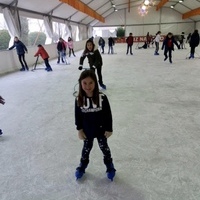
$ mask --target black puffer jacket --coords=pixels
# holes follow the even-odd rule
[[[193,34],[191,36],[190,43],[190,47],[197,47],[198,46],[200,41],[200,37],[198,31],[199,30],[195,30]]]

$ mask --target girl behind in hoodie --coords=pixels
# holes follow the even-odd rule
[[[49,72],[50,71],[52,71],[52,69],[49,63],[48,58],[49,60],[49,55],[48,54],[44,48],[40,43],[38,46],[38,50],[36,54],[33,56],[36,57],[40,55],[44,61],[46,66],[45,70]]]
[[[97,47],[96,49],[95,46],[94,42],[90,39],[86,41],[85,49],[80,59],[79,65],[79,69],[81,70],[83,66],[84,59],[87,57],[88,59],[90,69],[94,70],[94,72],[96,68],[97,70],[97,72],[99,84],[103,89],[106,89],[106,85],[103,84],[102,75],[101,70],[102,72],[102,66],[103,64],[101,55]]]

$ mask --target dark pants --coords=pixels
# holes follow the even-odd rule
[[[110,149],[107,143],[107,138],[103,136],[104,137],[97,137],[98,144],[104,156],[104,163],[106,164],[112,162],[111,153]],[[83,150],[82,148],[82,153],[81,162],[89,163],[89,159],[90,151],[92,150],[94,139],[85,139],[84,141]]]
[[[113,46],[109,46],[108,53],[109,55],[110,51],[112,55],[114,53]]]
[[[191,48],[190,52],[193,56],[195,52],[195,47],[197,46],[191,46]]]
[[[103,83],[102,76],[101,70],[102,72],[102,66],[97,67],[99,68],[95,68],[97,69],[97,73],[98,77],[99,81],[98,79],[100,85],[104,84]],[[92,67],[92,69],[93,69],[93,68]],[[95,72],[95,69],[94,70]]]
[[[75,56],[74,50],[69,48],[69,58],[71,55],[71,53]]]
[[[49,63],[48,58],[47,58],[45,59],[44,60],[45,64],[47,69],[52,69]]]
[[[169,60],[171,61],[172,59],[172,49],[165,49],[164,54],[166,59],[168,56],[168,55],[167,55],[169,51]]]
[[[132,54],[132,45],[127,45],[127,53],[125,54],[128,54],[129,53],[129,49],[130,49],[130,54]]]
[[[20,62],[23,69],[25,69],[26,66],[27,71],[29,69],[25,60],[25,54],[18,54],[18,57]]]
[[[155,42],[156,50],[155,48],[155,53],[158,53],[159,49],[159,42]]]

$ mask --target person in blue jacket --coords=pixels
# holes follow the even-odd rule
[[[174,38],[173,34],[170,31],[165,38],[163,42],[162,49],[163,50],[164,48],[164,56],[165,56],[164,60],[165,62],[168,58],[169,55],[169,62],[172,63],[172,51],[174,51],[174,44],[176,45],[179,50],[180,48],[180,47]]]
[[[16,49],[18,56],[20,62],[22,67],[20,70],[21,71],[29,70],[28,66],[25,60],[25,52],[28,53],[28,51],[26,47],[23,43],[24,42],[21,42],[17,36],[14,38],[14,42],[13,46],[12,46],[7,50],[10,50],[14,48],[16,48]]]
[[[96,137],[98,142],[98,143],[101,150],[104,156],[104,163],[107,168],[107,177],[111,180],[113,180],[116,171],[114,167],[110,149],[107,142],[107,138],[111,136],[113,131],[112,124],[112,115],[110,105],[106,95],[100,92],[99,91],[97,80],[94,70],[86,70],[81,73],[79,80],[79,91],[78,96],[75,100],[75,123],[79,138],[84,141],[83,142],[82,155],[80,161],[80,165],[76,170],[75,175],[77,179],[81,178],[85,172],[89,162],[89,156],[93,146],[93,142]]]

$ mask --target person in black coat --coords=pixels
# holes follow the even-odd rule
[[[198,30],[195,30],[191,36],[189,44],[190,44],[190,49],[191,47],[190,52],[189,60],[191,58],[194,58],[195,50],[195,49],[199,44],[200,40],[200,36],[199,35]]]
[[[86,70],[82,72],[79,78],[79,92],[77,97],[75,100],[75,123],[78,134],[79,139],[83,140],[83,145],[79,168],[78,166],[75,173],[76,178],[78,179],[82,177],[89,163],[89,159],[90,153],[92,149],[94,140],[96,138],[104,157],[103,159],[105,164],[107,168],[107,177],[112,180],[113,180],[116,171],[114,167],[110,149],[108,145],[107,140],[112,134],[113,130],[112,124],[113,122],[112,118],[112,114],[109,102],[107,96],[101,92],[99,90],[96,76],[94,71],[90,69],[91,70]]]
[[[180,48],[180,47],[174,38],[172,33],[170,32],[169,32],[163,42],[162,49],[163,50],[164,48],[164,53],[165,57],[164,60],[165,62],[168,58],[168,53],[169,55],[169,62],[172,63],[172,51],[174,51],[174,44],[176,45],[179,50]]]
[[[96,68],[97,69],[97,73],[99,81],[99,85],[104,89],[106,89],[106,85],[103,84],[102,73],[101,74],[102,68],[103,63],[101,55],[98,49],[95,48],[95,45],[93,41],[89,39],[90,40],[87,40],[85,47],[85,49],[81,57],[80,58],[79,66],[79,70],[82,70],[83,66],[83,63],[86,57],[88,58],[89,65],[90,69],[94,70],[94,72]]]
[[[110,54],[110,51],[112,55],[114,52],[113,46],[115,45],[115,42],[113,38],[111,37],[109,37],[108,40],[108,46],[109,50],[108,48],[108,54]]]
[[[29,70],[28,66],[25,60],[25,52],[28,53],[28,51],[25,45],[20,41],[18,37],[16,37],[14,38],[14,42],[13,46],[12,46],[7,50],[10,50],[14,48],[16,48],[16,49],[18,56],[20,62],[22,67],[20,70],[21,71]]]
[[[0,104],[3,104],[4,106],[5,102],[5,101],[3,97],[1,95],[0,97]],[[0,130],[0,135],[4,134],[3,133],[1,129]]]
[[[102,50],[102,54],[104,54],[105,40],[101,37],[100,36],[98,43],[98,44],[101,48]]]

